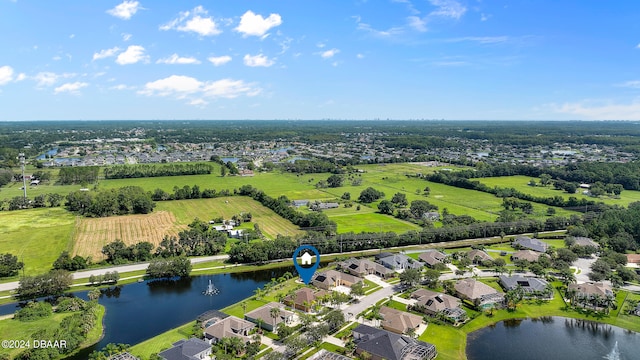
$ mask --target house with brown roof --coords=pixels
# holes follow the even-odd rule
[[[386,330],[401,334],[407,333],[411,329],[416,330],[423,320],[421,316],[384,306],[380,308],[379,313],[382,316],[381,327]]]
[[[418,256],[420,260],[426,264],[428,266],[432,268],[437,264],[443,264],[446,258],[446,254],[436,250],[430,250],[423,252]]]
[[[424,289],[419,289],[411,294],[412,298],[417,299],[417,302],[412,306],[413,310],[422,312],[430,316],[434,317],[439,315],[444,317],[455,324],[466,320],[467,316],[466,312],[461,307],[461,302],[458,298],[445,294]]]
[[[640,264],[640,254],[627,254],[627,263],[632,264]]]
[[[289,324],[293,322],[294,313],[284,309],[284,305],[275,302],[271,302],[250,312],[245,315],[245,319],[256,324],[260,323],[261,327],[266,330],[273,332],[279,323]],[[278,316],[272,318],[271,309],[276,307],[279,311]]]
[[[511,257],[512,261],[519,260],[523,260],[531,262],[535,262],[538,261],[539,257],[542,256],[548,256],[545,254],[541,253],[530,250],[519,250],[511,255]]]
[[[250,341],[249,333],[256,325],[249,321],[238,318],[234,316],[229,316],[216,322],[212,325],[208,326],[204,331],[205,340],[207,340],[212,344],[216,343],[224,338],[236,337],[241,339],[245,343]]]
[[[589,283],[575,284],[569,284],[568,288],[568,292],[575,291],[575,298],[578,299],[588,301],[592,299],[597,297],[601,298],[614,297],[614,294],[611,286],[607,284],[602,282],[598,282],[594,283],[588,282]]]
[[[483,309],[491,307],[501,307],[504,302],[504,294],[489,286],[481,282],[471,278],[469,278],[460,280],[454,284],[454,289],[458,297],[464,300],[467,300],[471,302],[478,308]]]
[[[351,274],[355,276],[361,277],[365,277],[367,275],[375,275],[386,279],[394,276],[397,274],[391,269],[387,268],[383,265],[372,261],[367,259],[361,259],[351,258],[339,263],[338,262],[338,267]]]
[[[329,270],[317,274],[313,277],[312,284],[317,287],[326,290],[331,290],[338,286],[343,286],[350,287],[355,283],[364,281],[361,278],[345,273],[334,270]]]
[[[284,303],[289,306],[293,307],[295,309],[300,310],[306,312],[310,312],[314,304],[318,302],[320,298],[328,294],[325,290],[315,291],[306,287],[298,290],[284,298]]]
[[[484,251],[482,250],[476,249],[472,249],[472,250],[466,253],[467,258],[471,260],[473,264],[481,264],[486,261],[493,261],[493,258]]]

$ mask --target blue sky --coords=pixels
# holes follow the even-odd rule
[[[640,1],[452,0],[384,0],[172,1],[0,0],[0,120],[77,119],[322,119],[640,119]]]

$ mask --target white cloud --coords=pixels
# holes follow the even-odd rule
[[[556,112],[568,114],[577,115],[583,118],[599,120],[640,120],[640,99],[636,99],[628,104],[621,104],[608,101],[592,101],[588,100],[575,103],[565,103],[559,106],[555,104],[550,105]]]
[[[196,98],[198,99],[194,99],[189,102],[189,105],[193,105],[199,107],[203,107],[207,105],[208,103],[207,101],[201,98]]]
[[[336,48],[332,48],[332,49],[324,51],[320,53],[320,56],[325,59],[331,58],[341,51],[340,50]]]
[[[75,34],[70,34],[69,37],[71,39],[75,38]]]
[[[94,61],[97,60],[113,56],[121,49],[118,47],[113,47],[113,48],[101,50],[100,52],[94,53],[93,58]]]
[[[137,93],[149,96],[174,96],[179,99],[190,98],[189,104],[199,106],[207,104],[204,98],[214,99],[221,98],[235,98],[243,95],[248,96],[254,96],[260,93],[261,89],[250,83],[247,83],[242,80],[225,79],[203,82],[193,77],[178,75],[173,75],[166,78],[145,84],[144,89]]]
[[[231,61],[233,57],[226,55],[222,56],[216,57],[209,57],[207,60],[211,62],[214,66],[220,66],[225,64]]]
[[[55,56],[51,59],[54,61],[58,61],[62,59],[62,57],[58,55]]]
[[[475,42],[481,44],[494,44],[503,43],[511,40],[509,36],[488,36],[480,37],[468,36],[466,37],[454,38],[443,40],[446,42]]]
[[[491,16],[492,15],[488,14],[481,13],[481,17],[480,20],[483,21],[483,22],[488,20]]]
[[[64,92],[75,93],[77,93],[79,89],[83,88],[89,85],[88,83],[82,82],[75,82],[73,83],[66,83],[54,89],[54,93],[57,94]]]
[[[0,67],[0,85],[4,85],[8,83],[13,80],[13,75],[14,71],[12,67],[8,66],[4,66]]]
[[[173,30],[185,32],[194,32],[202,36],[212,36],[220,34],[222,31],[217,26],[212,17],[206,17],[209,13],[202,6],[198,6],[191,11],[180,12],[177,18],[172,20],[166,24],[160,26],[160,30],[166,31],[169,30]]]
[[[208,83],[204,86],[203,91],[204,95],[211,98],[235,98],[242,95],[251,96],[257,96],[261,91],[261,89],[255,87],[251,84],[246,83],[242,80],[224,79]]]
[[[134,64],[141,61],[146,62],[150,59],[145,53],[144,47],[137,45],[131,45],[123,52],[118,55],[116,62],[121,65]]]
[[[155,63],[161,64],[159,63],[168,64],[200,64],[201,62],[197,59],[193,57],[181,57],[174,53],[170,56],[166,58],[157,60],[158,61]]]
[[[623,87],[627,87],[636,89],[640,89],[640,80],[631,80],[633,81],[628,81],[624,83],[618,85],[618,86]]]
[[[125,41],[125,42],[130,40],[132,36],[132,34],[124,33],[121,34],[123,41]]]
[[[421,32],[426,32],[427,30],[426,21],[417,16],[409,16],[408,18],[407,16],[408,25],[415,30]]]
[[[265,34],[272,28],[282,24],[281,15],[272,13],[267,18],[263,18],[260,14],[256,14],[249,10],[242,15],[239,26],[234,29],[244,35],[242,36],[254,36],[265,37]]]
[[[403,33],[403,27],[392,27],[387,30],[379,30],[375,29],[369,24],[361,22],[361,16],[354,16],[357,24],[357,29],[367,32],[376,37],[383,38],[388,38],[394,36],[399,35]]]
[[[451,18],[456,19],[460,19],[464,14],[467,10],[465,6],[454,0],[428,0],[436,9],[429,14],[435,16]]]
[[[243,59],[246,66],[255,67],[269,67],[273,65],[274,61],[270,59],[266,56],[262,54],[254,55],[256,56],[251,56],[248,54],[246,54]]]
[[[37,82],[36,86],[40,88],[42,87],[51,86],[55,84],[59,79],[64,78],[71,78],[77,75],[76,74],[70,73],[66,73],[58,74],[51,72],[41,72],[32,77]]]
[[[640,49],[640,42],[636,47],[636,48]]]
[[[143,9],[138,1],[129,1],[125,0],[120,4],[113,8],[114,9],[107,10],[107,13],[111,15],[119,18],[124,20],[128,20],[134,15],[135,15],[138,10]]]
[[[120,84],[110,87],[110,89],[115,90],[129,90],[134,88],[135,87],[124,85],[126,84]]]
[[[19,73],[15,80],[17,82],[19,82],[25,80],[27,78],[26,74],[23,73]]]
[[[366,56],[360,53],[355,56],[359,59],[362,59]]]

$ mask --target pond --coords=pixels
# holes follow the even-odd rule
[[[104,320],[105,336],[99,343],[69,359],[85,359],[94,350],[103,348],[107,343],[123,343],[133,345],[195,319],[199,314],[212,309],[221,309],[251,296],[257,288],[261,287],[273,278],[278,278],[286,272],[295,273],[293,266],[252,272],[196,276],[175,281],[148,281],[115,287],[103,292],[99,302],[107,308]],[[220,293],[212,296],[202,295],[208,285],[210,279]],[[0,315],[14,312],[18,308],[15,303],[0,307]],[[77,296],[87,299],[87,292],[77,292]]]
[[[545,317],[540,319],[507,320],[469,334],[466,351],[469,360],[517,359],[521,360],[532,359],[558,359],[569,360],[608,359],[612,360],[623,359],[637,359],[640,352],[640,334],[609,325],[589,321],[557,317]]]

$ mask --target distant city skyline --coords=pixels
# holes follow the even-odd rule
[[[640,2],[569,1],[395,0],[253,1],[239,0],[213,1],[88,1],[0,0],[0,49],[0,120],[165,120],[372,119],[525,120],[640,120]]]

